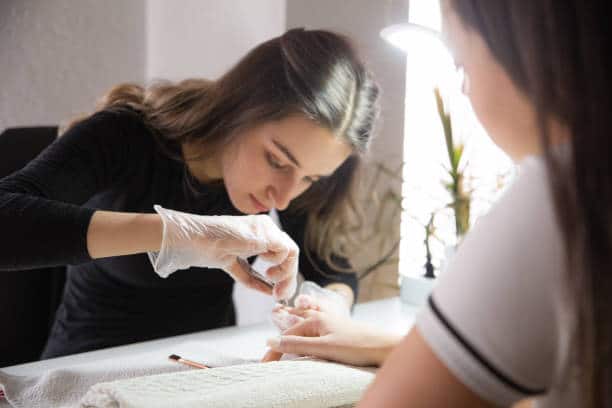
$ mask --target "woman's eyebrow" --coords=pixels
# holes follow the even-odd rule
[[[277,148],[282,151],[289,160],[299,168],[302,166],[300,164],[295,157],[286,146],[275,140],[271,140]]]
[[[293,163],[299,168],[301,168],[300,164],[287,147],[275,140],[273,138],[272,141],[276,147],[284,153],[289,160]],[[330,174],[326,175],[320,175],[308,176],[310,177],[319,179],[329,177],[332,175]]]

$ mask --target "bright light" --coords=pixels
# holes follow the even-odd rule
[[[437,0],[410,0],[409,7],[409,22],[426,27],[438,32],[441,32],[441,17],[439,1]]]
[[[445,87],[451,86],[456,83],[456,77],[453,68],[453,62],[451,54],[443,43],[438,32],[428,27],[412,23],[393,25],[385,28],[380,32],[381,37],[407,54],[409,69],[413,71],[412,75],[417,75],[422,82],[427,86],[433,89],[434,86]]]
[[[392,44],[408,53],[424,48],[425,45],[429,45],[434,42],[437,42],[437,33],[434,31],[425,27],[414,24],[396,24],[385,28],[381,32],[381,37],[388,41]]]

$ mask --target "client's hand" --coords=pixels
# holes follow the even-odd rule
[[[302,318],[300,322],[287,330],[279,337],[267,340],[270,349],[261,361],[265,362],[279,360],[284,353],[307,355],[348,364],[365,366],[372,365],[381,365],[392,348],[399,343],[402,337],[380,333],[378,329],[353,320],[348,317],[344,317],[310,309],[300,309],[290,308],[288,312]]]
[[[283,332],[298,323],[305,319],[296,313],[290,313],[289,310],[314,310],[337,316],[346,317],[350,316],[350,307],[349,302],[346,298],[335,291],[323,288],[311,281],[306,281],[301,284],[298,295],[294,301],[294,309],[280,305],[276,305],[272,311],[271,318],[272,322]]]
[[[161,217],[163,224],[163,234],[160,252],[149,252],[149,256],[155,270],[160,276],[165,277],[179,269],[185,269],[193,266],[222,269],[236,280],[250,287],[269,294],[271,290],[259,280],[254,278],[248,271],[248,263],[239,261],[258,254],[275,265],[267,270],[266,275],[274,284],[273,295],[278,299],[286,299],[292,296],[295,291],[298,266],[299,250],[296,244],[286,233],[279,229],[267,215],[234,216],[203,216],[166,209],[156,205],[155,209]]]

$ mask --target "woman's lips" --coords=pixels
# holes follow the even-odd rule
[[[249,195],[257,211],[262,212],[268,212],[269,210],[269,209],[256,199],[254,195],[250,194]]]

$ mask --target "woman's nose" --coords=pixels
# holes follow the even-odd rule
[[[268,197],[274,207],[279,210],[285,210],[289,205],[293,197],[293,192],[295,189],[295,182],[287,182],[282,184],[271,186],[268,191]]]

